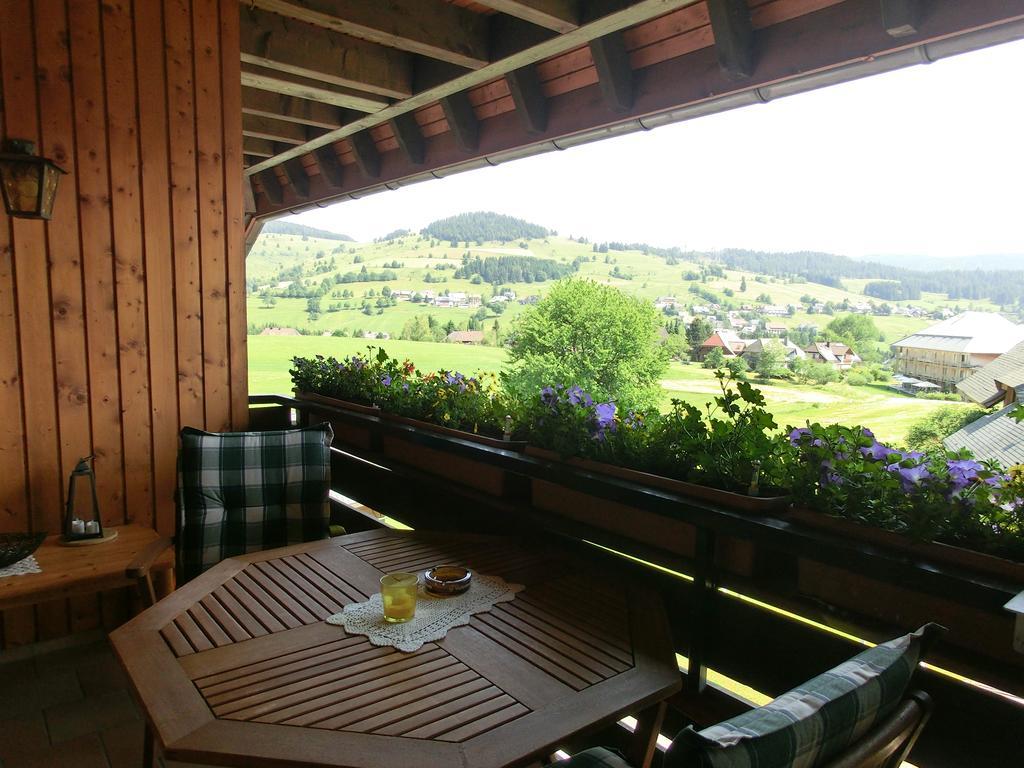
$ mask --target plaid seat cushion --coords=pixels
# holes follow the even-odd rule
[[[210,433],[191,428],[182,429],[179,462],[178,515],[178,577],[185,582],[230,556],[328,537],[329,520],[330,448],[334,433],[327,423],[315,427],[261,432]]]
[[[666,757],[665,768],[811,768],[822,764],[862,737],[894,710],[902,698],[929,638],[943,628],[930,624],[912,633],[867,650],[763,706],[698,732],[691,727],[678,734]]]
[[[629,764],[619,755],[605,748],[596,747],[587,749],[574,755],[567,760],[554,763],[551,768],[630,768]]]

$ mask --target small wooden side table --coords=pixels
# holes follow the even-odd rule
[[[167,540],[153,529],[139,525],[130,524],[117,527],[118,535],[114,540],[93,546],[77,547],[60,545],[58,536],[50,536],[34,553],[42,572],[8,577],[0,579],[0,611],[47,601],[137,585],[137,581],[126,574],[127,567],[146,552],[156,548],[165,549],[151,568],[170,577],[173,573],[173,549],[167,548]]]

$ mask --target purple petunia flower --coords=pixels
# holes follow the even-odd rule
[[[593,400],[590,395],[585,392],[581,387],[575,385],[566,390],[566,396],[569,403],[575,406],[583,406],[588,408],[593,405]]]
[[[947,467],[950,478],[956,488],[959,489],[965,487],[977,479],[978,472],[984,469],[983,465],[976,461],[969,459],[964,459],[960,460],[951,460],[947,461]]]
[[[807,428],[796,428],[791,431],[788,439],[793,446],[799,446],[804,435],[809,435],[811,431]]]
[[[542,388],[540,395],[541,403],[553,408],[557,405],[558,400],[558,396],[554,388],[550,386]]]
[[[895,454],[899,454],[899,452],[884,445],[876,441],[869,447],[861,447],[860,452],[864,457],[872,459],[876,461],[885,461]]]
[[[610,427],[614,428],[614,419],[616,412],[616,405],[612,402],[598,404],[595,408],[595,415],[598,425],[602,430]]]
[[[392,381],[392,377],[386,374],[381,378],[381,383],[386,387],[390,387]]]
[[[922,482],[933,477],[925,464],[912,467],[899,467],[896,471],[899,477],[902,487],[905,492],[909,492],[920,486]]]

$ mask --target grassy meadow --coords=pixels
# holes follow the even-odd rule
[[[911,425],[939,407],[962,404],[912,398],[881,386],[852,386],[842,383],[814,386],[779,382],[759,386],[780,426],[801,425],[807,422],[858,424],[871,428],[881,440],[900,445]],[[292,390],[288,369],[291,357],[317,355],[341,357],[365,350],[370,342],[360,339],[329,337],[260,337],[249,337],[249,384],[251,393],[287,393]],[[393,357],[412,359],[421,370],[454,369],[469,373],[500,370],[507,357],[502,348],[390,340],[380,343]],[[693,364],[672,363],[662,381],[665,408],[673,397],[702,406],[721,391],[712,371]]]

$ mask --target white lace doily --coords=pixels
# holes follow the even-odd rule
[[[427,593],[421,584],[418,589],[416,610],[413,620],[403,623],[389,623],[384,620],[380,593],[374,594],[368,601],[345,606],[342,613],[335,614],[326,619],[328,623],[343,626],[348,633],[366,635],[371,643],[378,646],[391,646],[406,652],[416,651],[426,642],[442,639],[452,627],[468,625],[472,614],[490,610],[494,604],[513,600],[516,593],[523,589],[523,585],[509,583],[500,577],[474,574],[470,588],[464,594],[447,597],[439,597]]]
[[[0,569],[0,578],[23,575],[33,573],[41,573],[42,571],[33,554],[27,557],[10,565]]]

